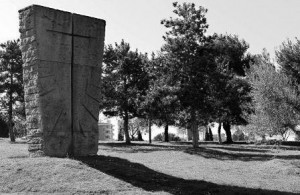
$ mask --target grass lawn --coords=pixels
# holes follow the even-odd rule
[[[52,158],[48,157],[32,158],[27,158],[27,145],[23,143],[10,144],[8,139],[0,139],[0,193],[33,194],[46,194],[50,193],[59,194],[273,194],[300,194],[300,148],[284,146],[278,148],[269,146],[201,144],[197,150],[193,149],[189,143],[155,143],[151,145],[143,142],[134,142],[130,147],[120,142],[100,142],[98,156],[74,159]]]

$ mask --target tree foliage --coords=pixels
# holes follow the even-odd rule
[[[165,75],[166,81],[171,87],[178,99],[180,103],[181,110],[185,110],[181,114],[189,124],[194,135],[193,138],[193,146],[197,148],[198,142],[198,124],[204,121],[203,119],[210,110],[209,97],[210,86],[209,85],[210,76],[211,72],[214,72],[214,67],[210,57],[211,54],[209,48],[210,38],[205,36],[208,26],[205,15],[208,10],[202,7],[197,7],[192,3],[184,3],[181,5],[177,3],[173,3],[175,15],[178,17],[162,20],[162,24],[168,29],[164,37],[165,43],[161,50],[167,60],[165,66],[167,74]]]
[[[217,70],[214,81],[214,108],[215,112],[214,117],[215,121],[223,122],[223,127],[226,133],[227,143],[232,143],[231,129],[231,125],[245,125],[248,123],[247,116],[252,112],[250,90],[251,92],[251,87],[245,76],[245,71],[249,68],[253,58],[247,52],[249,45],[244,40],[240,39],[235,35],[214,35],[214,58],[217,66]]]
[[[263,54],[256,57],[255,64],[251,69],[249,77],[250,77],[251,84],[253,89],[252,94],[254,100],[255,110],[255,115],[252,116],[252,123],[255,124],[258,134],[265,135],[265,134],[274,135],[278,134],[283,136],[288,128],[294,129],[299,122],[300,117],[297,106],[295,107],[299,102],[300,99],[298,86],[294,85],[293,78],[290,77],[289,74],[284,74],[284,70],[276,69],[273,63],[271,63],[268,53],[265,51]]]
[[[179,104],[178,103],[178,98],[174,92],[173,88],[168,82],[170,81],[166,75],[169,75],[166,68],[167,62],[167,58],[160,54],[156,57],[154,53],[148,67],[149,81],[149,87],[143,101],[141,102],[140,109],[141,115],[144,115],[144,118],[150,118],[153,124],[155,124],[160,127],[160,126],[164,126],[165,130],[165,137],[164,141],[169,142],[168,133],[168,129],[169,125],[174,125],[177,117]]]
[[[283,42],[279,49],[276,52],[277,63],[279,64],[282,69],[282,70],[288,77],[294,81],[299,85],[300,83],[300,40],[296,39],[295,43],[290,40]]]
[[[250,66],[252,58],[247,52],[249,45],[244,41],[233,35],[219,35],[215,34],[209,37],[205,34],[208,28],[206,17],[207,9],[201,7],[197,7],[192,3],[184,3],[182,4],[174,3],[174,12],[178,17],[167,20],[163,20],[162,23],[168,30],[164,36],[165,44],[162,48],[162,52],[167,60],[165,64],[167,74],[165,74],[165,83],[171,86],[179,101],[180,110],[177,115],[177,121],[180,121],[180,125],[190,127],[194,133],[193,137],[198,137],[197,132],[197,125],[208,125],[210,121],[221,121],[226,132],[228,142],[232,142],[230,128],[232,124],[247,124],[246,115],[252,111],[250,106],[251,98],[249,95],[251,88],[248,82],[245,78],[245,72]],[[196,147],[196,141],[194,138],[193,142]]]
[[[103,105],[101,105],[103,111],[105,115],[113,116],[117,116],[121,117],[124,121],[124,131],[125,135],[126,143],[130,143],[130,139],[128,129],[128,119],[138,116],[138,109],[139,101],[142,101],[142,98],[145,94],[148,87],[148,75],[145,66],[148,60],[146,55],[142,54],[137,51],[131,51],[129,43],[126,43],[123,39],[120,44],[115,43],[115,46],[107,45],[104,50],[104,55],[103,60],[104,64],[103,75]]]

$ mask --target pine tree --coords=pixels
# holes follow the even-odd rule
[[[167,60],[165,64],[166,74],[165,76],[166,82],[176,95],[180,103],[180,106],[183,111],[180,117],[185,119],[189,124],[193,133],[193,147],[198,147],[198,125],[207,114],[209,115],[210,108],[209,99],[209,81],[211,72],[213,72],[213,64],[209,57],[210,55],[209,49],[207,46],[210,40],[205,34],[208,27],[205,15],[208,10],[202,7],[197,7],[192,3],[182,3],[184,4],[173,3],[174,8],[174,12],[178,17],[162,20],[162,24],[169,30],[164,37],[165,44],[162,48],[162,52]]]
[[[15,40],[11,41],[7,41],[6,43],[2,43],[0,46],[2,50],[0,57],[0,72],[1,70],[0,78],[0,92],[5,94],[2,100],[2,107],[6,112],[8,117],[9,136],[11,141],[15,143],[15,136],[13,131],[14,123],[13,116],[18,106],[22,106],[24,101],[23,80],[22,63],[22,57],[20,48],[19,44],[19,40]]]
[[[102,110],[105,115],[114,116],[118,116],[122,118],[124,122],[123,130],[125,135],[126,144],[130,144],[130,137],[128,127],[129,119],[138,116],[138,102],[141,101],[141,97],[145,94],[148,87],[148,76],[146,71],[145,66],[148,60],[147,55],[142,54],[137,51],[131,51],[129,43],[126,43],[123,39],[120,44],[115,43],[115,48],[111,45],[106,46],[104,50],[104,55],[103,60],[104,64],[103,73],[103,103],[101,106]]]

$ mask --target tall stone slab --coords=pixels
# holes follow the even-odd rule
[[[20,16],[21,50],[24,63],[23,67],[25,95],[25,104],[28,135],[30,139],[29,144],[29,151],[31,155],[43,155],[63,157],[69,155],[79,156],[92,155],[96,155],[98,148],[98,129],[97,125],[99,109],[99,96],[101,68],[104,42],[105,25],[105,21],[98,19],[53,9],[35,5],[19,10]]]

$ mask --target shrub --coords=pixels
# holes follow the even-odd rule
[[[181,141],[180,137],[179,137],[172,133],[170,133],[168,134],[169,140],[170,141]],[[165,134],[163,133],[161,133],[157,135],[152,139],[155,141],[164,141]]]
[[[233,137],[233,141],[245,141],[245,137],[244,133],[240,130],[237,130],[233,135],[232,139]]]
[[[157,135],[152,139],[155,141],[163,141],[164,139],[164,133],[161,133]]]
[[[25,119],[17,119],[14,123],[14,128],[13,126],[15,136],[19,138],[22,137],[26,136],[27,134],[26,127],[26,123]]]

